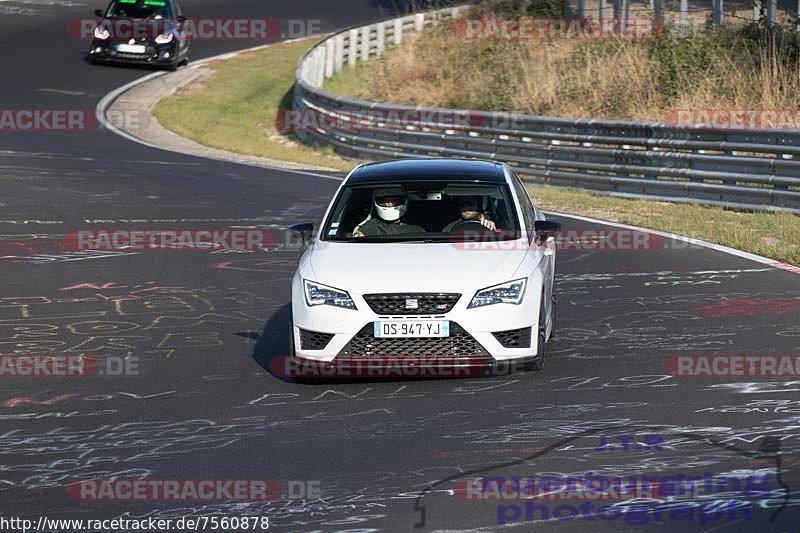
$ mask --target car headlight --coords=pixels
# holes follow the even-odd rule
[[[507,303],[517,305],[521,303],[525,291],[527,278],[523,278],[493,286],[477,291],[467,309],[503,303]]]
[[[304,286],[306,301],[309,306],[326,305],[356,310],[357,309],[353,301],[347,292],[331,287],[307,280],[304,280]]]
[[[164,34],[160,34],[155,38],[155,42],[158,44],[166,44],[172,42],[174,38],[174,34],[173,33],[169,33],[165,35]]]
[[[94,37],[100,40],[107,40],[110,36],[110,32],[106,29],[100,26],[96,26],[94,30]]]

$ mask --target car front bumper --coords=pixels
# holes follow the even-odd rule
[[[158,65],[162,66],[173,65],[178,61],[177,53],[177,46],[174,42],[161,45],[153,43],[136,43],[141,44],[145,47],[144,53],[137,53],[125,52],[117,50],[117,46],[124,43],[95,40],[92,45],[89,51],[89,57],[92,61],[103,62],[123,63],[145,65]]]
[[[349,293],[358,310],[338,308],[325,305],[307,306],[302,281],[296,276],[292,284],[293,335],[295,354],[300,357],[323,362],[374,359],[434,360],[439,361],[469,359],[480,365],[490,362],[534,360],[538,355],[536,337],[541,290],[529,285],[520,305],[499,304],[478,308],[466,309],[475,292],[463,293],[451,309],[441,314],[403,315],[380,314],[374,311],[362,295]],[[450,326],[450,337],[396,339],[374,338],[372,331],[374,322],[405,321],[410,320],[447,320]],[[517,346],[509,347],[509,338],[516,336]]]

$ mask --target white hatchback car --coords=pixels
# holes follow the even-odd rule
[[[289,228],[310,241],[292,281],[292,356],[318,363],[364,362],[390,358],[409,360],[434,358],[455,364],[496,365],[511,361],[528,363],[537,370],[545,366],[545,346],[555,329],[555,302],[553,291],[556,234],[561,226],[537,211],[517,174],[507,165],[490,161],[447,159],[421,159],[373,163],[357,166],[343,181],[316,231],[311,223],[297,224]]]

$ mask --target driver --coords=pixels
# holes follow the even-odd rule
[[[359,224],[353,229],[353,237],[395,235],[407,233],[424,232],[423,228],[419,226],[405,223],[403,218],[408,208],[408,200],[404,189],[397,187],[378,189],[373,194],[374,211],[377,216]]]
[[[460,213],[460,218],[446,225],[442,230],[444,232],[450,232],[456,227],[467,222],[472,222],[479,223],[491,231],[496,231],[496,223],[490,219],[489,214],[480,210],[481,197],[475,196],[463,196],[458,198],[458,206]]]

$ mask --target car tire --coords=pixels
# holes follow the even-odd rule
[[[542,319],[545,317],[546,308],[544,304],[544,294],[542,294],[537,327],[537,355],[535,360],[532,364],[532,369],[535,371],[540,371],[545,368],[546,360],[546,337],[547,333],[546,326],[546,320]]]

